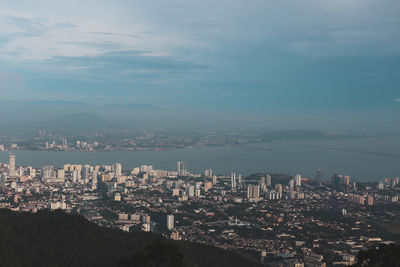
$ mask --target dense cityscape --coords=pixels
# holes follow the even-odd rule
[[[317,170],[315,177],[302,177],[300,173],[293,176],[284,174],[260,173],[244,177],[238,173],[218,174],[207,168],[202,174],[192,173],[184,161],[178,162],[176,170],[159,170],[150,165],[143,165],[127,170],[119,163],[104,165],[67,164],[58,167],[46,166],[39,168],[18,165],[15,154],[9,153],[9,162],[0,163],[1,186],[0,207],[18,211],[36,212],[43,209],[54,210],[60,209],[68,213],[79,214],[98,225],[120,229],[124,231],[142,231],[159,233],[170,239],[191,241],[231,250],[270,266],[344,266],[356,263],[356,256],[359,251],[374,245],[400,242],[399,228],[400,224],[399,177],[384,178],[379,183],[357,183],[348,176],[338,174],[331,177],[324,177],[322,170]]]

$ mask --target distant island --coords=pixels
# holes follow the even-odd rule
[[[4,132],[0,139],[0,150],[28,150],[35,151],[39,150],[58,151],[130,151],[167,150],[183,148],[192,148],[208,146],[225,146],[279,142],[294,140],[316,140],[358,138],[362,135],[355,135],[303,129],[272,131],[261,133],[252,133],[244,131],[229,131],[208,129],[202,130],[171,130],[163,129],[155,130],[129,127],[121,129],[119,124],[105,119],[95,114],[87,112],[82,112],[62,116],[49,120],[35,123],[36,130],[29,124],[23,136],[15,136],[13,132]],[[248,148],[255,149],[270,150],[270,148]]]

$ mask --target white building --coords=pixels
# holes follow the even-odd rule
[[[266,186],[269,187],[271,186],[271,175],[267,174],[269,175],[266,175]]]
[[[167,229],[170,230],[174,229],[174,216],[172,215],[167,215]]]
[[[247,198],[250,199],[254,199],[259,198],[260,186],[258,185],[249,185],[247,189]]]
[[[177,168],[178,176],[186,176],[187,174],[187,167],[185,162],[177,162]]]
[[[301,182],[302,176],[300,174],[296,174],[295,179],[295,185],[297,186],[301,186]]]
[[[116,177],[121,176],[122,176],[122,165],[120,163],[116,163],[115,166],[115,175]]]
[[[208,169],[206,170],[205,171],[205,177],[210,178],[213,176],[213,170],[212,169]]]
[[[9,176],[11,177],[15,177],[16,175],[15,158],[15,154],[11,153],[10,155],[9,153]]]
[[[231,176],[231,187],[232,191],[234,189],[236,189],[236,173],[233,173],[232,171]]]

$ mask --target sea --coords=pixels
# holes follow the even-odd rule
[[[32,166],[37,168],[49,165],[60,167],[67,163],[76,164],[110,165],[118,162],[122,164],[124,169],[130,169],[144,164],[153,165],[154,169],[176,170],[176,161],[186,161],[188,171],[195,173],[203,173],[205,169],[213,169],[214,174],[227,174],[234,172],[245,176],[250,174],[263,172],[287,174],[291,175],[300,174],[304,177],[315,178],[317,168],[322,170],[324,179],[329,179],[334,174],[342,174],[349,175],[353,180],[361,182],[378,181],[386,177],[400,177],[400,137],[371,137],[370,138],[278,141],[267,143],[257,143],[228,146],[206,146],[195,148],[175,149],[163,151],[120,151],[96,152],[46,151],[33,151],[17,150],[12,152],[16,154],[16,166]],[[8,162],[8,151],[0,151],[0,162]]]

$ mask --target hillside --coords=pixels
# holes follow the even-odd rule
[[[232,252],[208,246],[181,241],[170,241],[156,234],[140,232],[128,233],[115,229],[100,227],[88,221],[80,215],[69,215],[59,211],[52,212],[48,211],[41,211],[37,213],[20,213],[7,210],[0,210],[0,258],[1,266],[166,266],[249,266],[259,266],[256,264]]]
[[[377,267],[381,266],[400,267],[400,246],[396,245],[381,245],[376,248],[371,248],[365,251],[360,251],[357,257],[357,264],[353,265],[355,267]]]

